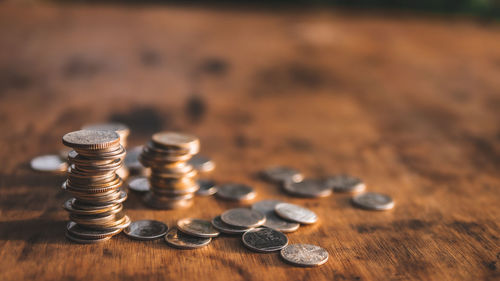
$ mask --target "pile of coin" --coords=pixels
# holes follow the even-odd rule
[[[62,139],[64,145],[73,148],[68,157],[69,166],[67,180],[63,183],[62,188],[75,196],[64,203],[63,207],[70,213],[69,217],[70,221],[67,225],[66,238],[79,243],[94,243],[108,240],[130,224],[130,219],[124,214],[122,202],[126,200],[128,194],[120,189],[123,180],[115,173],[121,167],[125,154],[125,149],[119,144],[120,137],[115,131],[80,130],[66,134]]]
[[[150,191],[146,193],[144,199],[145,203],[151,207],[161,209],[173,209],[190,207],[193,203],[194,194],[199,188],[196,179],[197,171],[187,161],[199,151],[199,141],[197,137],[185,134],[173,132],[161,132],[153,135],[150,141],[144,147],[139,161],[145,166],[151,168],[151,174],[149,177]]]

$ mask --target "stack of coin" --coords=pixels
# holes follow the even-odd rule
[[[67,179],[63,184],[62,188],[75,196],[64,203],[64,207],[69,213],[70,223],[68,223],[66,236],[73,241],[81,243],[94,243],[108,240],[130,224],[130,219],[122,211],[123,207],[122,202],[126,200],[128,194],[121,190],[122,180],[115,172],[122,166],[125,150],[120,143],[119,135],[113,131],[80,130],[63,135],[63,144],[74,149],[69,153],[68,160],[70,165]]]
[[[145,166],[151,168],[151,174],[149,178],[150,186],[150,191],[145,195],[144,200],[146,204],[154,208],[163,209],[172,209],[190,207],[193,203],[194,194],[199,188],[196,179],[197,171],[187,161],[199,151],[199,141],[197,137],[185,134],[170,132],[161,132],[153,135],[151,140],[144,147],[140,159],[141,163]]]

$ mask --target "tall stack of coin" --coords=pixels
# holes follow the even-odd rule
[[[199,187],[196,180],[197,171],[187,161],[199,151],[199,138],[190,135],[172,132],[162,132],[154,134],[148,144],[144,146],[140,159],[141,163],[145,166],[151,168],[151,173],[149,180],[151,188],[144,198],[145,203],[153,208],[164,209],[172,209],[190,207],[193,203],[192,198]]]
[[[71,193],[74,197],[65,202],[64,207],[69,213],[70,222],[68,223],[66,236],[73,241],[81,243],[94,243],[108,240],[130,224],[130,219],[122,211],[123,207],[122,202],[126,200],[127,194],[121,190],[122,180],[115,172],[121,167],[126,151],[120,143],[120,137],[115,131],[80,130],[64,135],[62,140],[64,145],[73,148],[68,157],[69,166],[67,179],[63,184],[62,188]]]

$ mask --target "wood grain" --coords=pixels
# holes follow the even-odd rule
[[[485,25],[465,20],[446,20],[349,14],[321,11],[275,11],[215,10],[176,6],[129,7],[34,4],[14,4],[0,3],[0,248],[0,280],[411,280],[498,280],[500,276],[500,175],[500,34],[498,25]],[[64,237],[66,214],[60,207],[68,196],[58,188],[65,177],[34,173],[27,165],[32,157],[60,150],[62,135],[87,123],[111,120],[125,122],[132,128],[129,145],[143,144],[156,130],[178,130],[196,134],[202,139],[202,153],[211,156],[218,165],[212,177],[219,182],[235,181],[253,185],[258,192],[258,199],[277,198],[309,207],[319,215],[321,222],[288,235],[291,243],[312,243],[326,248],[331,256],[327,264],[313,269],[296,268],[282,262],[277,254],[257,254],[245,249],[237,237],[218,237],[206,248],[190,251],[171,249],[163,241],[135,242],[121,235],[104,244],[82,246],[68,242]],[[397,202],[394,211],[370,212],[351,207],[348,194],[319,199],[288,198],[276,185],[265,183],[255,176],[256,172],[272,164],[287,164],[302,170],[309,178],[344,172],[364,178],[369,190],[390,194]],[[198,198],[190,210],[154,211],[144,207],[136,193],[124,204],[131,219],[157,219],[171,224],[183,217],[209,218],[238,205],[210,198]]]

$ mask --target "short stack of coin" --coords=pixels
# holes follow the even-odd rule
[[[70,222],[68,223],[66,236],[73,241],[81,243],[94,243],[108,240],[130,224],[130,219],[122,211],[123,207],[122,202],[126,200],[128,194],[121,190],[122,180],[115,172],[121,167],[125,154],[125,149],[120,145],[118,133],[112,131],[81,130],[69,133],[63,136],[63,144],[74,149],[69,153],[68,160],[70,165],[67,179],[63,184],[62,188],[75,196],[64,203],[64,207],[69,213]]]
[[[196,178],[197,172],[187,161],[199,151],[199,139],[194,136],[173,132],[161,132],[153,135],[151,140],[144,147],[140,159],[141,163],[145,166],[151,168],[151,174],[149,178],[150,186],[150,191],[145,195],[144,200],[146,204],[154,208],[161,209],[173,209],[190,207],[193,203],[194,194],[199,188]]]

